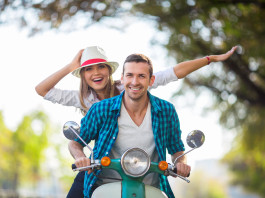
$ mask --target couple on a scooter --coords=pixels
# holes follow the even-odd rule
[[[157,79],[153,74],[153,67],[150,59],[141,54],[133,54],[127,57],[123,66],[123,70],[121,79],[122,84],[115,83],[110,79],[110,75],[117,69],[117,63],[108,61],[104,54],[103,50],[97,47],[89,47],[84,52],[80,51],[71,64],[70,64],[63,69],[68,68],[78,62],[80,66],[80,57],[83,53],[81,60],[81,67],[74,70],[73,74],[77,76],[81,76],[81,88],[85,80],[88,86],[83,86],[84,90],[90,89],[88,96],[91,100],[81,100],[81,97],[71,97],[59,102],[69,106],[69,99],[73,98],[83,106],[91,107],[81,123],[81,132],[80,136],[88,143],[92,140],[96,140],[94,150],[94,157],[99,159],[104,156],[110,156],[113,158],[120,158],[121,154],[127,149],[131,147],[136,147],[143,148],[151,157],[152,161],[160,161],[166,159],[166,148],[172,156],[173,160],[184,152],[184,147],[181,137],[181,132],[178,117],[174,107],[171,103],[165,101],[151,95],[148,91],[148,87],[153,85],[157,80],[161,84],[159,85],[168,83],[168,76],[174,76],[176,79],[176,67],[167,71],[167,75],[157,75]],[[68,73],[62,75],[62,71],[59,71],[48,78],[36,87],[37,92],[49,100],[57,102],[60,90],[56,90],[53,86]],[[78,140],[69,142],[69,149],[71,153],[76,160],[77,167],[90,165],[90,160],[83,152],[83,144]],[[174,197],[167,179],[164,175],[160,175],[152,174],[146,179],[146,183],[160,188],[170,197]],[[187,65],[181,69],[180,65],[178,70],[180,78],[185,76],[191,72],[213,61],[220,61],[213,56],[213,60],[208,57],[194,60],[194,66]],[[97,177],[89,172],[86,172],[84,183],[84,197],[90,197],[93,188],[98,185],[109,182],[103,179],[97,181]],[[190,171],[190,167],[186,163],[185,155],[178,160],[177,166],[178,174],[186,177]],[[117,90],[126,89],[121,94],[112,98],[102,101],[91,106],[90,104],[106,98],[106,89],[109,96],[117,95]],[[219,55],[226,59],[234,52],[234,48],[229,54]],[[113,172],[106,172],[104,174],[113,176]],[[57,81],[49,81],[49,78],[57,78]],[[47,89],[41,93],[43,86]],[[95,98],[93,90],[97,90]],[[47,81],[54,84],[47,85]],[[92,103],[85,103],[88,101]]]

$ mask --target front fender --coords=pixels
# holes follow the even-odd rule
[[[115,183],[110,183],[102,185],[95,189],[95,190],[92,195],[92,198],[104,198],[108,197],[117,198],[121,198],[122,190],[122,183],[120,182],[113,182]],[[166,194],[159,189],[156,188],[152,186],[146,185],[145,186],[145,198],[167,198]],[[136,197],[132,195],[131,197],[135,198],[133,197]]]

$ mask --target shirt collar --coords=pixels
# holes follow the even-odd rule
[[[87,98],[87,100],[93,103],[100,101],[99,100],[96,95],[96,93],[92,90],[90,90],[90,92]]]
[[[156,102],[159,101],[155,99],[157,98],[151,94],[150,93],[148,90],[147,92],[151,105],[152,108],[155,113],[159,113],[161,110],[161,106]]]
[[[125,91],[124,91],[118,96],[117,97],[115,101],[114,99],[114,102],[111,108],[111,111],[113,111],[117,110],[119,115],[120,112],[122,101],[123,96]],[[147,91],[148,96],[151,104],[151,106],[155,113],[159,113],[157,112],[161,111],[161,107],[157,102],[156,98],[151,94],[149,93],[151,92]]]
[[[118,111],[118,115],[116,116],[119,116],[122,102],[122,98],[124,94],[124,91],[119,95],[117,97],[114,101],[112,106],[111,107],[111,111]]]

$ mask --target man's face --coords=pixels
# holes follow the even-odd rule
[[[124,66],[124,72],[121,77],[121,82],[123,83],[125,90],[125,95],[129,97],[130,99],[135,100],[139,100],[144,96],[146,96],[148,87],[152,85],[154,81],[155,77],[153,75],[150,80],[149,66],[147,63],[139,62],[140,63],[132,62],[126,62]]]

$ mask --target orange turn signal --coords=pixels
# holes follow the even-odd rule
[[[167,170],[168,166],[168,163],[165,161],[160,161],[158,165],[158,168],[162,171],[163,171]]]
[[[101,161],[101,165],[104,166],[109,166],[111,162],[110,158],[106,156],[102,158]]]

